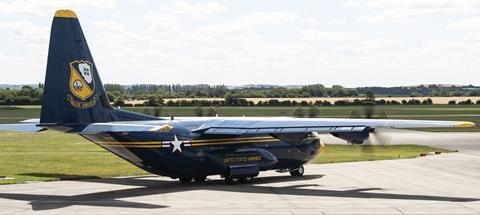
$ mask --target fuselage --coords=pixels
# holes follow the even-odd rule
[[[260,170],[279,169],[286,169],[299,166],[315,158],[318,154],[320,146],[318,140],[301,137],[287,140],[277,136],[267,135],[244,135],[240,136],[224,135],[206,135],[201,132],[196,132],[198,128],[213,119],[199,117],[201,118],[184,118],[180,120],[166,120],[135,122],[149,125],[168,126],[168,129],[161,129],[155,132],[108,132],[96,134],[82,134],[82,136],[135,165],[151,173],[173,177],[190,177],[211,175],[226,174],[230,166],[258,165]]]

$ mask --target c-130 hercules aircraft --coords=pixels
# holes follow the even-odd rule
[[[470,127],[476,124],[469,122],[371,119],[299,118],[277,117],[185,117],[163,118],[112,108],[106,95],[99,75],[76,15],[72,10],[60,10],[55,13],[51,30],[47,67],[40,120],[29,120],[30,123],[0,125],[0,130],[31,131],[38,131],[46,129],[78,134],[142,169],[153,174],[178,178],[181,182],[204,181],[208,175],[221,175],[230,184],[248,182],[258,175],[260,171],[271,170],[280,170],[289,171],[292,176],[302,176],[304,172],[303,165],[316,157],[324,146],[319,137],[318,133],[328,133],[354,144],[362,144],[378,128],[459,127]]]

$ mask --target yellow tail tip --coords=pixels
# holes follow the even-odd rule
[[[77,18],[77,16],[75,12],[71,10],[67,10],[69,9],[65,10],[57,10],[55,14],[55,17],[70,18]]]
[[[476,125],[475,123],[466,121],[464,122],[459,122],[454,126],[457,127],[475,127]]]

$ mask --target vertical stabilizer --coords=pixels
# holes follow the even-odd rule
[[[110,105],[102,84],[97,68],[91,54],[76,14],[70,10],[60,10],[55,13],[51,29],[51,31],[46,76],[42,106],[40,124],[78,124],[99,122],[122,121],[153,119],[152,117],[114,109]]]

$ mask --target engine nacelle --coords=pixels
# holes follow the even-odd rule
[[[341,139],[345,140],[349,143],[354,144],[363,144],[369,137],[371,132],[375,131],[374,130],[373,128],[368,128],[364,130],[359,132],[337,132],[330,133],[334,136]]]

